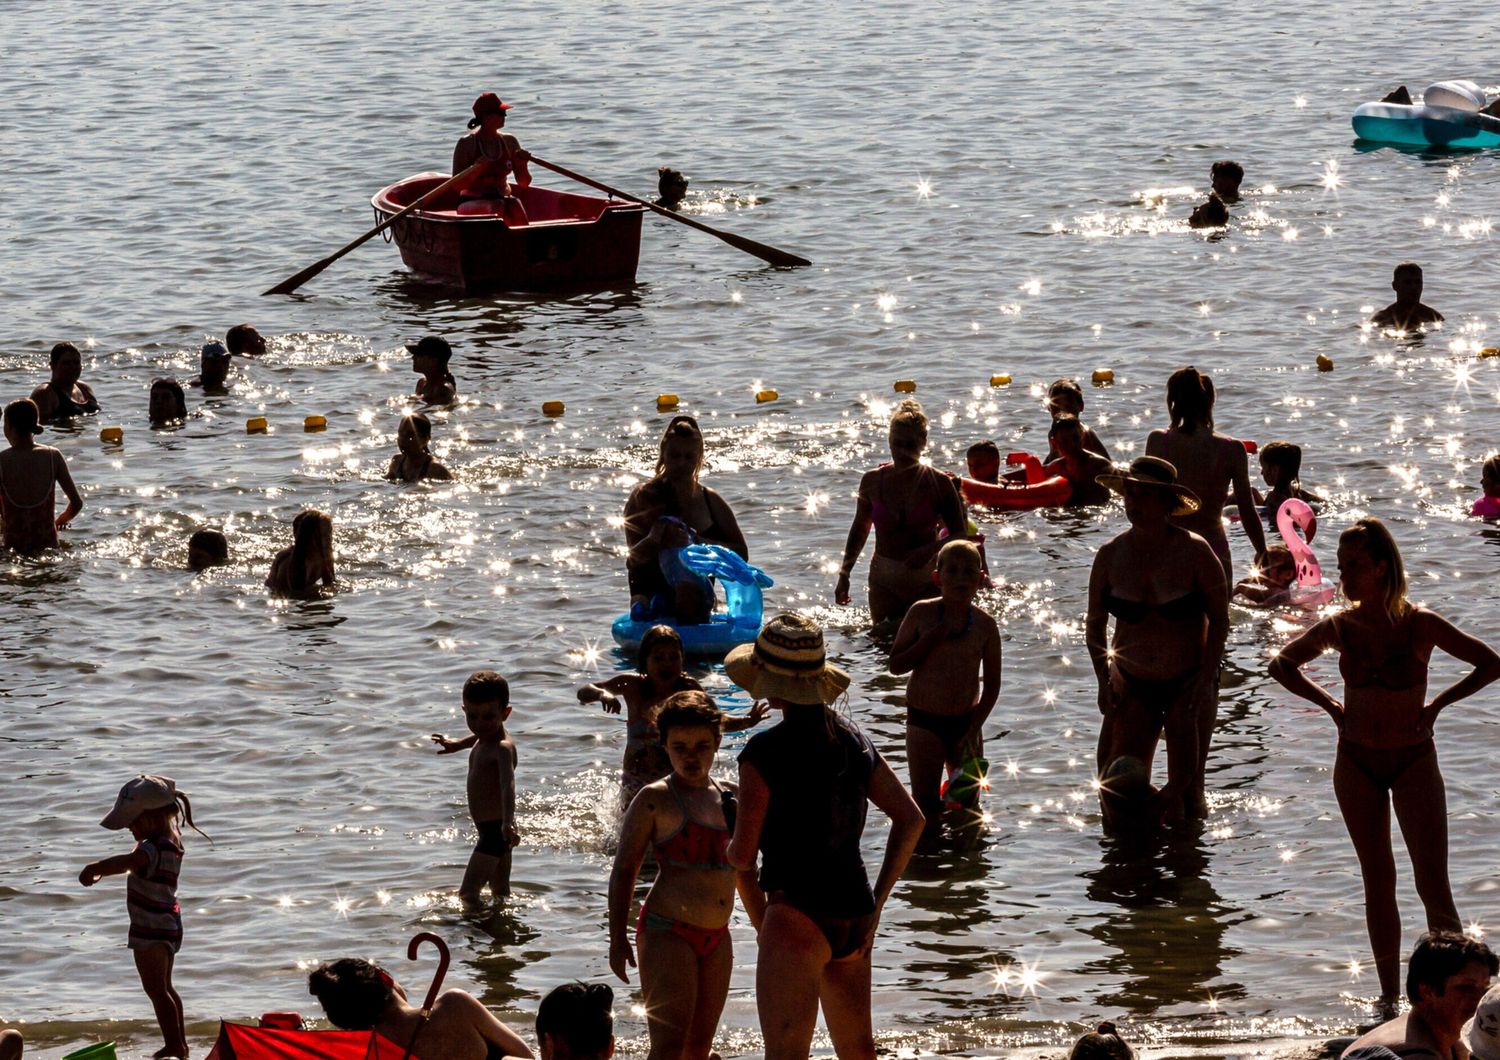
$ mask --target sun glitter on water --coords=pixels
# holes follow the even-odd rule
[[[916,195],[919,200],[927,200],[931,198],[933,194],[933,187],[929,179],[923,177],[919,177],[915,184]]]

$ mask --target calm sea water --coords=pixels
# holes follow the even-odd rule
[[[354,953],[384,961],[415,987],[429,972],[402,959],[412,933],[435,929],[454,947],[450,985],[465,986],[523,1026],[553,984],[607,977],[604,891],[622,725],[574,702],[575,686],[621,667],[607,630],[626,600],[617,517],[629,486],[650,471],[666,390],[705,423],[709,481],[735,506],[755,559],[777,579],[769,606],[808,608],[829,623],[832,650],[856,678],[849,708],[902,772],[902,681],[886,675],[863,612],[832,607],[832,581],[859,473],[881,460],[893,380],[911,378],[934,421],[932,461],[955,468],[974,439],[1034,450],[1045,443],[1038,387],[1057,376],[1114,368],[1114,386],[1089,390],[1087,416],[1120,457],[1162,423],[1165,374],[1188,362],[1214,373],[1222,429],[1303,444],[1307,484],[1330,496],[1320,543],[1365,512],[1389,519],[1413,569],[1414,595],[1493,643],[1499,535],[1466,519],[1482,456],[1500,444],[1500,361],[1474,355],[1498,340],[1489,216],[1500,190],[1496,155],[1432,157],[1353,146],[1348,111],[1400,82],[1498,77],[1472,7],[1440,2],[1398,29],[1377,4],[1134,7],[1099,3],[792,5],[521,2],[500,7],[307,3],[68,5],[12,1],[5,6],[6,193],[0,211],[0,382],[8,399],[41,382],[52,342],[77,340],[107,414],[73,434],[53,431],[88,502],[58,555],[1,564],[7,620],[0,626],[2,1019],[25,1022],[47,1056],[103,1035],[154,1048],[154,1025],[126,954],[122,881],[79,887],[84,862],[125,848],[96,826],[121,782],[140,770],[175,775],[215,845],[190,834],[181,894],[187,933],[176,976],[197,1041],[221,1018],[315,1007],[302,982],[309,963]],[[918,1054],[1004,1052],[1064,1043],[1084,1020],[1119,1018],[1143,1041],[1239,1054],[1244,1043],[1351,1031],[1373,998],[1358,876],[1330,788],[1334,733],[1265,678],[1265,657],[1310,619],[1237,609],[1210,779],[1213,816],[1202,839],[1143,854],[1103,843],[1089,787],[1097,713],[1080,628],[1091,553],[1123,524],[1112,511],[982,517],[1000,586],[983,601],[1005,622],[1005,687],[993,720],[991,828],[975,849],[914,863],[886,912],[873,987],[880,1041]],[[458,299],[412,280],[389,245],[369,243],[288,299],[257,293],[365,230],[373,191],[411,172],[442,167],[482,89],[516,102],[509,126],[535,153],[644,194],[661,163],[686,171],[705,220],[815,259],[814,268],[775,272],[709,238],[648,217],[637,287],[560,299]],[[460,759],[435,757],[427,733],[462,729],[457,691],[468,672],[492,665],[512,678],[522,831],[511,906],[484,922],[459,917],[454,895],[471,843]],[[1461,913],[1481,926],[1495,918],[1495,694],[1445,713],[1438,733],[1451,813],[1452,875]],[[436,423],[436,450],[460,477],[454,485],[397,487],[380,479],[412,381],[401,344],[434,331],[453,340],[464,402]],[[173,433],[146,427],[150,378],[195,373],[198,344],[245,319],[273,337],[273,350]],[[271,600],[260,583],[302,506],[334,512],[342,586],[311,603]],[[1360,330],[1401,258],[1422,261],[1445,330],[1407,345]],[[1243,162],[1250,194],[1222,240],[1181,226],[1219,157]],[[752,936],[742,919],[721,1049],[756,1054]],[[182,571],[187,533],[209,523],[229,531],[234,565],[196,579]],[[624,1053],[645,1052],[628,987],[617,1009]],[[1416,937],[1420,910],[1402,864],[1404,931]],[[98,445],[101,423],[125,427],[123,450]],[[269,417],[272,434],[245,436],[249,415]],[[328,416],[326,434],[300,432],[310,413]]]

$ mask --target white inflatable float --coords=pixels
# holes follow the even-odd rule
[[[1354,111],[1351,120],[1355,134],[1361,139],[1394,144],[1451,148],[1500,148],[1500,119],[1480,112],[1486,104],[1484,91],[1471,81],[1444,81],[1428,86],[1420,103],[1406,104],[1375,102],[1361,104]]]

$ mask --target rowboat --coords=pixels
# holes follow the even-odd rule
[[[457,196],[447,193],[396,221],[388,230],[399,249],[404,262],[415,274],[472,293],[500,291],[540,291],[597,287],[633,282],[638,264],[643,207],[636,203],[557,191],[532,185],[513,189],[527,216],[524,224],[493,214],[459,214]],[[370,199],[378,222],[383,222],[447,179],[450,174],[429,172],[412,176],[382,189]]]

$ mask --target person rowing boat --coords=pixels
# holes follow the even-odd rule
[[[505,112],[514,106],[503,102],[493,92],[485,92],[476,98],[468,126],[472,131],[460,138],[455,147],[452,162],[452,174],[460,174],[477,162],[484,161],[488,163],[471,178],[458,186],[460,202],[456,211],[461,214],[498,214],[511,225],[527,223],[526,210],[513,193],[509,178],[513,173],[515,186],[526,187],[532,183],[527,164],[530,158],[514,135],[502,131],[506,118]]]

